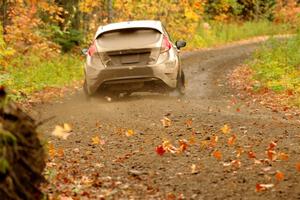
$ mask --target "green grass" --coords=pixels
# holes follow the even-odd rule
[[[1,71],[0,78],[0,85],[4,85],[12,91],[12,98],[17,100],[34,92],[42,90],[46,87],[60,87],[68,85],[74,82],[74,81],[82,79],[83,75],[82,71],[83,62],[79,58],[79,56],[74,56],[69,54],[65,54],[54,58],[48,59],[42,58],[36,55],[24,56],[19,56],[13,59],[3,73]]]
[[[254,22],[248,21],[250,22],[223,24],[224,23],[210,22],[210,28],[204,28],[204,25],[200,26],[194,38],[188,43],[189,47],[194,48],[209,47],[241,40],[250,38],[258,36],[279,34],[292,32],[292,26],[285,24],[275,24],[269,21],[262,21]]]
[[[271,39],[260,49],[255,53],[254,57],[254,61],[249,64],[254,71],[254,79],[259,81],[261,86],[271,89],[276,92],[291,91],[296,94],[297,98],[295,103],[300,106],[300,42],[300,31],[295,37],[285,40]]]

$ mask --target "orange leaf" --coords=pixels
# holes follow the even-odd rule
[[[215,147],[217,144],[218,140],[218,136],[212,136],[210,140],[210,145],[211,147]]]
[[[156,153],[161,156],[166,152],[162,145],[160,145],[156,147]]]
[[[57,151],[57,156],[59,157],[63,157],[64,155],[64,150],[61,148],[60,147]]]
[[[194,120],[190,119],[186,121],[186,124],[187,128],[191,128],[192,126],[193,121]]]
[[[196,142],[195,134],[192,134],[192,135],[189,140],[189,143],[190,145],[194,145]]]
[[[217,150],[213,152],[213,156],[218,160],[221,160],[222,156],[222,153],[219,151]]]
[[[278,155],[280,160],[287,161],[288,161],[289,157],[288,154],[281,152],[282,153],[278,153],[280,154]]]
[[[277,171],[275,175],[277,181],[282,181],[284,178],[284,174],[282,172],[278,171]]]
[[[131,130],[127,130],[125,134],[126,134],[127,137],[133,136],[135,134],[133,130],[129,129]]]
[[[236,139],[236,135],[232,135],[228,140],[228,142],[227,142],[229,146],[233,146],[235,143]]]
[[[296,165],[296,168],[299,173],[300,171],[300,163],[299,161]]]
[[[271,150],[268,150],[267,153],[268,159],[272,161],[276,160],[277,156],[276,157],[276,152]]]
[[[172,193],[168,193],[166,199],[167,200],[176,200],[176,196]]]
[[[52,158],[53,159],[55,157],[56,153],[56,151],[54,146],[51,142],[48,147],[48,153],[51,159]]]
[[[273,150],[277,145],[277,143],[273,141],[269,144],[269,146],[268,150]]]
[[[239,148],[236,150],[237,154],[236,156],[237,158],[241,156],[241,155],[244,151],[243,148]]]
[[[266,190],[266,189],[270,189],[270,188],[274,187],[274,184],[256,184],[256,192],[260,192]]]
[[[249,159],[256,158],[256,156],[254,152],[253,151],[249,151],[248,153],[248,157],[251,158]]]
[[[186,140],[179,140],[180,150],[180,152],[182,152],[186,150],[188,145]]]
[[[256,184],[256,192],[260,192],[260,191],[264,190],[264,187],[261,186],[261,184]]]

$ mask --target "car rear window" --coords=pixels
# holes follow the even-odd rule
[[[115,49],[116,47],[123,48],[141,48],[150,44],[154,44],[158,42],[159,42],[161,36],[160,32],[154,29],[147,29],[145,28],[141,29],[131,28],[129,29],[125,29],[106,32],[97,37],[97,41],[99,45],[100,46],[104,48],[110,48]]]

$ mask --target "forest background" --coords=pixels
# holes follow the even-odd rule
[[[262,35],[271,35],[291,33],[296,33],[300,23],[300,1],[293,0],[161,0],[1,0],[0,5],[1,26],[0,31],[0,85],[5,85],[10,88],[13,99],[22,99],[35,92],[48,88],[66,86],[82,79],[82,67],[84,58],[79,55],[81,48],[88,47],[98,26],[113,22],[143,19],[150,19],[161,20],[170,32],[173,40],[184,39],[188,42],[188,49],[209,47]]]

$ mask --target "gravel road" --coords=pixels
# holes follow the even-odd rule
[[[142,93],[118,99],[114,99],[110,102],[96,97],[89,102],[85,102],[82,91],[52,102],[35,106],[31,114],[38,120],[55,117],[42,125],[40,129],[51,143],[51,157],[45,172],[50,182],[42,187],[51,197],[70,197],[77,199],[206,199],[300,199],[300,173],[295,167],[300,160],[300,123],[295,119],[287,119],[283,113],[275,113],[256,104],[249,104],[235,97],[237,92],[228,86],[227,75],[236,67],[247,60],[260,44],[256,43],[240,44],[186,53],[181,56],[188,83],[185,97],[179,97],[174,94],[164,94]],[[180,153],[166,152],[161,156],[156,153],[156,147],[167,140],[178,149],[178,140],[187,141],[187,149]],[[71,124],[73,131],[66,140],[56,138],[50,135],[55,126],[64,123]],[[171,125],[165,128],[160,121],[165,117],[171,120]],[[272,184],[266,189],[261,184]],[[276,143],[275,147],[269,145],[272,141]],[[230,129],[226,129],[225,123]],[[225,130],[221,131],[222,126]]]

